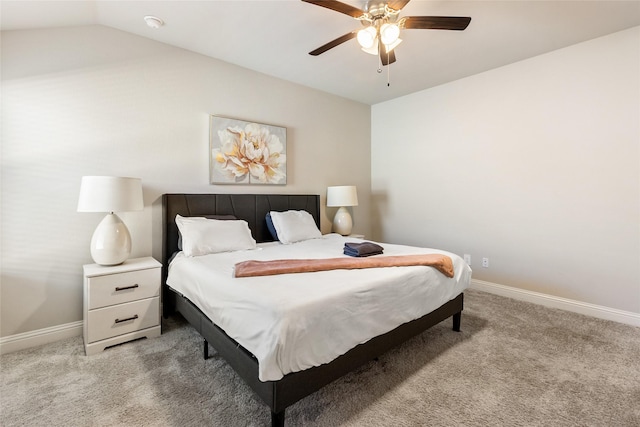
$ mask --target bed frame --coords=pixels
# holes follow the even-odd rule
[[[324,386],[383,354],[387,351],[452,316],[454,332],[460,330],[461,313],[463,309],[463,293],[423,317],[404,324],[389,332],[357,346],[330,363],[285,375],[281,380],[263,382],[258,379],[258,360],[216,325],[190,301],[166,285],[167,269],[170,258],[178,249],[178,232],[174,216],[232,215],[247,221],[255,239],[260,243],[273,240],[266,226],[265,216],[268,211],[305,210],[311,213],[319,228],[320,224],[320,199],[318,195],[189,194],[164,194],[162,198],[163,210],[163,255],[162,281],[163,285],[163,313],[165,318],[177,311],[204,337],[204,358],[208,357],[209,342],[271,410],[272,427],[284,426],[286,408]]]

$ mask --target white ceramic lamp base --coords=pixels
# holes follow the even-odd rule
[[[344,207],[340,207],[337,212],[334,218],[333,223],[333,231],[342,235],[347,235],[351,234],[352,226],[353,225],[351,216],[348,210]]]
[[[96,229],[92,237],[91,244],[91,255],[95,263],[102,265],[117,265],[123,263],[129,256],[131,252],[131,236],[126,226],[116,214],[110,213],[102,220]]]

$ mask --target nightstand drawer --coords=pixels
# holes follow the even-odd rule
[[[88,322],[91,326],[88,331],[87,341],[90,343],[124,334],[135,331],[159,325],[159,297],[155,297],[147,299],[89,311],[88,314]]]
[[[88,280],[88,309],[91,310],[98,308],[152,297],[159,296],[160,268],[154,268],[115,274],[91,277]]]

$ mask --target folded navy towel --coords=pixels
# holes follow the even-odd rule
[[[383,253],[383,247],[375,243],[371,242],[364,242],[360,243],[352,242],[346,242],[344,248],[344,254],[357,257],[364,256],[378,255]]]
[[[355,251],[362,252],[381,251],[385,248],[375,243],[366,241],[364,242],[345,242],[345,248],[352,250],[357,250]]]
[[[374,255],[379,255],[383,253],[383,251],[371,252],[361,254],[356,251],[352,251],[347,249],[344,249],[344,254],[349,256],[356,257],[366,257]]]

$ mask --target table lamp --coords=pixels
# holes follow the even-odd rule
[[[348,235],[351,233],[353,222],[350,214],[346,207],[358,205],[356,186],[333,186],[327,188],[327,207],[339,207],[333,221],[333,231],[343,235]]]
[[[126,226],[114,212],[142,210],[144,206],[141,182],[139,178],[104,176],[83,176],[81,183],[77,212],[107,212],[107,214],[94,231],[91,241],[91,255],[95,263],[102,265],[117,265],[123,263],[129,256],[131,252],[131,236]]]

